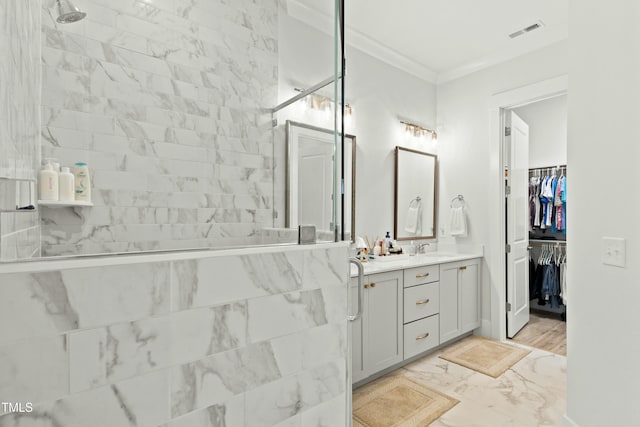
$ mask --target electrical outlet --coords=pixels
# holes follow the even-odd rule
[[[622,238],[603,237],[602,242],[602,260],[603,264],[626,268],[626,240]]]

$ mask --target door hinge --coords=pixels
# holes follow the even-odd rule
[[[506,307],[507,307],[507,311],[510,312],[511,310],[511,303],[507,302]]]
[[[506,244],[505,249],[507,254],[511,252],[511,246],[510,244]]]
[[[278,212],[279,211],[275,210],[273,212],[273,219],[277,219],[278,217]]]
[[[505,188],[505,195],[507,196],[511,194],[511,189],[510,185],[506,185]]]
[[[276,119],[272,119],[272,127],[277,127],[278,125],[278,120]]]
[[[505,136],[511,136],[511,127],[505,127]]]

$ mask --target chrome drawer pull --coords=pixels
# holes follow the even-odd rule
[[[417,279],[422,278],[428,277],[429,275],[429,273],[424,273],[426,274],[417,274],[416,277]]]
[[[430,299],[426,299],[422,300],[418,301],[417,300],[416,305],[420,305],[427,304],[430,302]]]
[[[428,331],[427,333],[423,334],[425,335],[421,335],[417,337],[416,336],[416,341],[424,339],[428,337],[429,335]]]

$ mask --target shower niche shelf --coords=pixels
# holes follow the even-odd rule
[[[90,207],[94,206],[92,202],[76,201],[47,201],[39,200],[38,203],[39,206],[55,208],[64,207]]]

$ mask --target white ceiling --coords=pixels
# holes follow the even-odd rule
[[[380,0],[346,0],[347,43],[383,60],[396,65],[426,80],[440,82],[450,80],[558,42],[568,37],[568,0],[397,0],[384,2]],[[334,16],[333,2],[328,0],[287,0],[288,14],[326,32],[332,28],[327,22]],[[543,20],[545,27],[514,39],[509,39],[508,35],[539,20]]]

